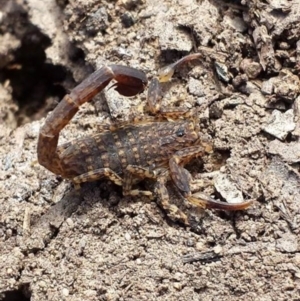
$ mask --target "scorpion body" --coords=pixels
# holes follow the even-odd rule
[[[96,71],[64,97],[47,119],[40,131],[38,145],[38,157],[39,163],[54,173],[72,180],[76,188],[80,188],[81,183],[106,178],[118,185],[123,186],[123,195],[155,197],[152,192],[146,190],[132,189],[137,179],[149,178],[156,181],[155,192],[159,202],[171,218],[178,220],[186,225],[190,225],[188,217],[174,205],[170,204],[166,182],[171,179],[180,192],[189,202],[198,207],[231,210],[237,210],[244,209],[250,206],[251,200],[236,204],[227,203],[215,200],[207,196],[197,197],[191,193],[190,183],[192,178],[189,172],[183,166],[192,158],[203,155],[207,150],[207,145],[201,139],[199,128],[194,118],[179,119],[178,116],[183,117],[189,116],[185,109],[172,110],[161,108],[160,103],[159,81],[155,79],[151,81],[148,96],[148,105],[152,114],[158,114],[159,118],[155,121],[151,118],[115,127],[97,134],[58,146],[58,140],[60,132],[68,123],[76,113],[81,105],[91,99],[108,85],[112,80],[116,80],[115,89],[123,96],[133,96],[143,91],[147,83],[146,75],[141,71],[126,66],[110,65]],[[176,66],[199,57],[199,54],[192,54],[167,67],[161,72],[162,82],[168,80],[172,75]],[[176,121],[168,121],[170,117]]]

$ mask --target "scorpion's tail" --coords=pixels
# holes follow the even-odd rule
[[[114,65],[104,66],[92,74],[76,87],[67,95],[63,98],[50,115],[41,129],[40,132],[37,150],[39,163],[56,174],[64,175],[65,166],[63,166],[56,149],[57,149],[58,140],[60,131],[65,127],[77,112],[80,106],[91,99],[105,88],[109,84],[111,80],[116,80],[116,90],[121,94],[125,96],[133,96],[143,91],[147,83],[147,79],[144,72],[126,66]]]

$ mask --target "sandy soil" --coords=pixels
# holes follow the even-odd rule
[[[277,0],[261,1],[182,0],[128,0],[112,1],[82,0],[7,0],[0,2],[0,300],[79,300],[174,300],[178,301],[205,300],[300,300],[299,187],[300,119],[299,75],[300,63],[300,1]],[[37,163],[36,147],[39,130],[47,115],[65,94],[95,70],[108,63],[128,65],[143,70],[152,78],[160,68],[194,51],[201,53],[203,58],[179,68],[170,84],[165,85],[164,106],[203,107],[199,120],[203,134],[210,136],[214,144],[214,154],[192,164],[191,171],[194,177],[206,183],[205,191],[225,201],[255,199],[254,205],[249,210],[233,213],[214,211],[197,211],[183,208],[187,214],[195,215],[197,221],[193,227],[185,227],[169,219],[154,200],[122,197],[121,189],[106,181],[84,185],[79,195],[70,183],[48,171]],[[132,112],[142,112],[146,102],[146,92],[135,98],[123,98],[112,89],[84,106],[61,134],[60,143],[95,133],[101,124],[112,118],[125,121]],[[169,186],[170,193],[176,203],[176,195]]]

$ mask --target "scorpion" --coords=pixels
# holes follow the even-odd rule
[[[75,115],[81,105],[89,101],[112,81],[116,81],[113,86],[118,93],[127,97],[135,96],[145,90],[147,83],[147,78],[144,72],[127,66],[119,65],[108,65],[104,66],[90,75],[63,98],[47,118],[39,133],[37,152],[39,163],[50,171],[72,181],[75,187],[79,189],[81,183],[98,180],[105,178],[122,187],[123,196],[146,196],[152,199],[156,197],[160,206],[164,209],[169,217],[188,226],[190,222],[186,214],[175,205],[170,203],[170,199],[166,184],[171,180],[183,198],[196,207],[229,210],[242,210],[248,208],[253,201],[249,200],[239,203],[228,203],[214,199],[204,194],[200,197],[191,192],[192,175],[184,166],[193,158],[203,155],[212,149],[201,138],[199,125],[189,112],[184,108],[169,109],[161,106],[161,83],[170,80],[176,68],[182,64],[200,57],[199,53],[188,55],[162,69],[158,73],[158,78],[153,78],[149,85],[147,100],[149,110],[152,115],[138,120],[134,119],[124,125],[113,125],[99,133],[72,141],[58,146],[59,134]],[[137,180],[142,180],[147,178],[155,181],[154,191],[134,189],[133,187]]]

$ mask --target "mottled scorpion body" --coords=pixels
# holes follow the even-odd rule
[[[218,201],[206,196],[202,198],[197,197],[191,193],[190,184],[192,177],[184,166],[192,158],[203,155],[207,149],[207,145],[201,141],[199,127],[186,109],[178,109],[174,110],[161,108],[159,101],[160,95],[160,83],[170,79],[178,65],[199,57],[199,54],[192,54],[168,66],[161,71],[159,80],[154,78],[149,85],[148,100],[148,106],[152,114],[158,115],[157,119],[149,117],[142,120],[134,120],[126,125],[114,126],[109,130],[58,146],[58,140],[60,132],[70,121],[79,109],[81,105],[90,100],[113,80],[115,81],[115,89],[123,96],[133,96],[143,91],[147,83],[146,75],[141,71],[126,66],[114,65],[105,66],[96,71],[64,97],[47,119],[40,131],[38,145],[38,162],[52,172],[65,178],[71,179],[77,188],[84,182],[97,180],[105,178],[123,187],[123,195],[155,197],[152,191],[133,189],[133,185],[137,179],[149,178],[155,180],[155,195],[161,205],[170,217],[189,226],[188,216],[169,202],[169,196],[166,186],[166,182],[171,179],[182,195],[195,206],[203,208],[212,208],[228,210],[240,210],[249,207],[252,201],[233,204]]]

